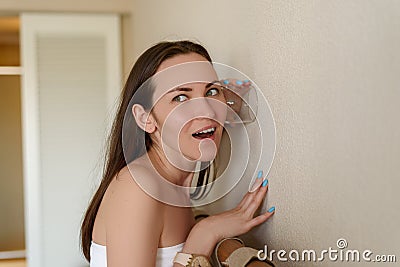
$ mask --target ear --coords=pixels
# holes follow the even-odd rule
[[[156,129],[157,127],[156,122],[153,117],[152,115],[145,111],[145,110],[142,105],[138,104],[134,104],[132,108],[132,113],[138,126],[143,130],[148,133],[153,133]]]

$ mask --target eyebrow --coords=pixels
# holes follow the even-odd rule
[[[176,88],[175,88],[171,90],[166,93],[167,94],[178,91],[192,91],[192,89],[190,88],[178,87]]]
[[[208,88],[216,84],[221,85],[220,82],[221,81],[216,80],[214,81],[213,81],[209,83],[204,87],[207,88]]]
[[[179,87],[172,89],[166,93],[166,94],[178,91],[183,91],[188,92],[186,91],[190,91],[194,90],[192,88],[182,87]],[[209,83],[205,86],[206,89],[216,84],[221,83],[217,80],[214,81]]]

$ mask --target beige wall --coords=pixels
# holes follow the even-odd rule
[[[400,1],[212,1],[159,1],[135,0],[133,17],[133,39],[136,56],[153,43],[166,39],[187,38],[200,40],[210,51],[215,61],[229,64],[245,72],[261,87],[269,102],[276,120],[277,134],[277,148],[275,161],[269,175],[270,185],[267,206],[275,205],[277,210],[273,219],[253,232],[247,242],[260,247],[266,243],[273,249],[321,249],[336,248],[336,240],[341,237],[347,239],[350,249],[370,249],[377,254],[396,254],[400,258],[400,215],[399,178],[398,163],[400,156],[400,128],[398,116],[400,112],[400,52]],[[230,202],[232,207],[238,201],[238,197]],[[311,266],[310,261],[297,266]],[[280,266],[290,266],[294,263],[281,263]],[[343,266],[348,264],[338,262],[334,266]]]

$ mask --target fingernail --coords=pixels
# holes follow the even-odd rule
[[[245,83],[248,83],[250,81],[247,79],[242,81]]]
[[[257,175],[257,178],[261,178],[263,173],[263,172],[264,171],[260,170]]]
[[[265,187],[268,183],[268,179],[265,179],[262,184],[262,187]]]
[[[242,85],[244,83],[242,81],[238,80],[236,82],[237,85]]]
[[[270,213],[274,212],[275,211],[275,207],[274,206],[268,209],[269,214]]]
[[[225,85],[229,84],[229,81],[228,80],[224,80],[223,82]]]

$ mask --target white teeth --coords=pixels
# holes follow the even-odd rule
[[[207,133],[215,131],[215,127],[211,128],[195,133],[196,134]]]

